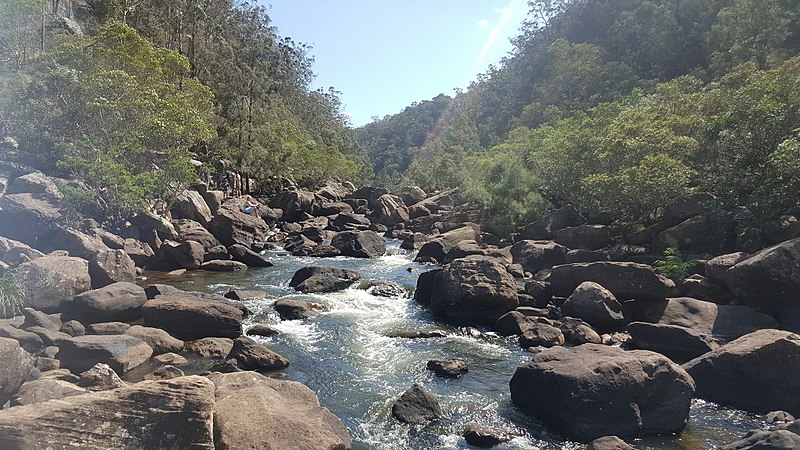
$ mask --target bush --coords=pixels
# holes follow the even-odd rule
[[[655,263],[655,272],[661,275],[671,278],[685,278],[693,265],[692,263],[684,261],[676,248],[668,247],[664,252],[664,259],[657,260]]]
[[[7,271],[0,279],[0,318],[6,318],[13,317],[20,314],[26,305],[25,301],[27,294],[25,287],[17,280],[12,271]]]

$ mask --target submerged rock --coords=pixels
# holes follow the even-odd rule
[[[392,408],[392,415],[401,422],[412,424],[423,424],[443,417],[443,412],[437,398],[429,391],[419,384],[414,384],[411,388],[404,392],[394,404]]]
[[[468,444],[483,448],[490,448],[498,445],[511,439],[509,435],[498,431],[492,428],[475,424],[470,424],[464,429],[463,436]]]
[[[438,376],[444,378],[459,378],[468,372],[468,366],[465,360],[458,358],[453,359],[435,360],[427,361],[426,368]]]
[[[311,266],[302,268],[295,273],[290,281],[289,286],[300,292],[309,293],[319,293],[332,292],[346,289],[360,279],[360,274],[354,270],[344,269],[322,266]]]

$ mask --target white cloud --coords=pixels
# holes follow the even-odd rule
[[[486,19],[482,19],[477,22],[477,26],[482,27],[484,27],[488,25],[489,23],[490,22]]]

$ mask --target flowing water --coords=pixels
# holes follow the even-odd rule
[[[290,278],[301,267],[314,264],[353,269],[361,272],[363,280],[389,280],[413,289],[419,273],[432,268],[412,262],[413,254],[399,248],[399,242],[389,241],[387,256],[375,259],[361,259],[342,257],[321,259],[288,256],[281,252],[267,254],[276,263],[274,267],[233,274],[194,272],[168,282],[182,289],[222,293],[232,288],[262,291],[267,297],[245,302],[253,312],[246,325],[264,324],[281,331],[277,336],[256,339],[288,358],[291,364],[280,376],[304,383],[318,395],[320,402],[342,420],[349,430],[356,449],[436,449],[471,448],[460,436],[466,424],[475,423],[491,426],[517,436],[498,449],[578,449],[584,446],[563,439],[517,409],[511,403],[508,383],[516,368],[529,359],[530,354],[520,349],[516,339],[499,337],[485,330],[454,327],[439,321],[410,298],[386,298],[374,296],[356,287],[340,292],[321,295],[302,295],[287,286]],[[641,449],[701,449],[714,448],[736,439],[752,429],[763,428],[764,424],[746,413],[695,400],[692,406],[690,425],[678,436],[663,436],[641,440],[634,445]],[[446,418],[424,426],[409,426],[392,419],[390,411],[393,400],[414,383],[422,383],[440,399]],[[271,304],[281,297],[322,303],[330,309],[316,317],[304,320],[280,321]],[[469,363],[469,371],[462,379],[446,380],[434,376],[424,367],[429,359],[462,357]],[[444,338],[420,339],[392,338],[385,336],[394,331],[433,329],[445,329],[451,334]]]

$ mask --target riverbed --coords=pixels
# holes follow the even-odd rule
[[[287,285],[295,271],[306,265],[326,265],[360,271],[363,280],[392,281],[413,290],[420,273],[436,267],[413,262],[413,252],[401,249],[398,241],[388,241],[386,255],[376,259],[295,257],[278,250],[266,253],[276,266],[237,273],[190,272],[180,277],[162,281],[187,290],[224,293],[231,289],[262,291],[265,297],[246,301],[253,314],[246,322],[246,327],[256,324],[269,325],[280,332],[274,337],[255,339],[288,358],[292,364],[278,376],[304,383],[318,395],[321,404],[338,416],[350,431],[355,449],[472,449],[461,436],[464,426],[473,423],[490,426],[518,437],[495,448],[502,449],[581,449],[582,445],[564,439],[514,407],[511,402],[508,383],[517,367],[530,359],[531,355],[520,348],[515,338],[500,337],[485,329],[453,326],[438,320],[427,310],[414,302],[411,296],[389,298],[374,296],[357,286],[340,292],[321,295],[298,294]],[[689,426],[679,435],[649,437],[634,443],[638,449],[709,449],[737,439],[749,431],[767,426],[753,415],[700,400],[693,400]],[[424,426],[411,426],[394,421],[390,412],[393,400],[414,383],[422,383],[439,398],[446,415],[443,419]],[[280,297],[321,303],[329,309],[316,317],[303,320],[281,321],[271,304]],[[436,377],[424,367],[429,359],[464,358],[469,363],[469,371],[462,379],[447,380]],[[386,337],[393,331],[444,329],[450,334],[445,338],[413,339]]]

